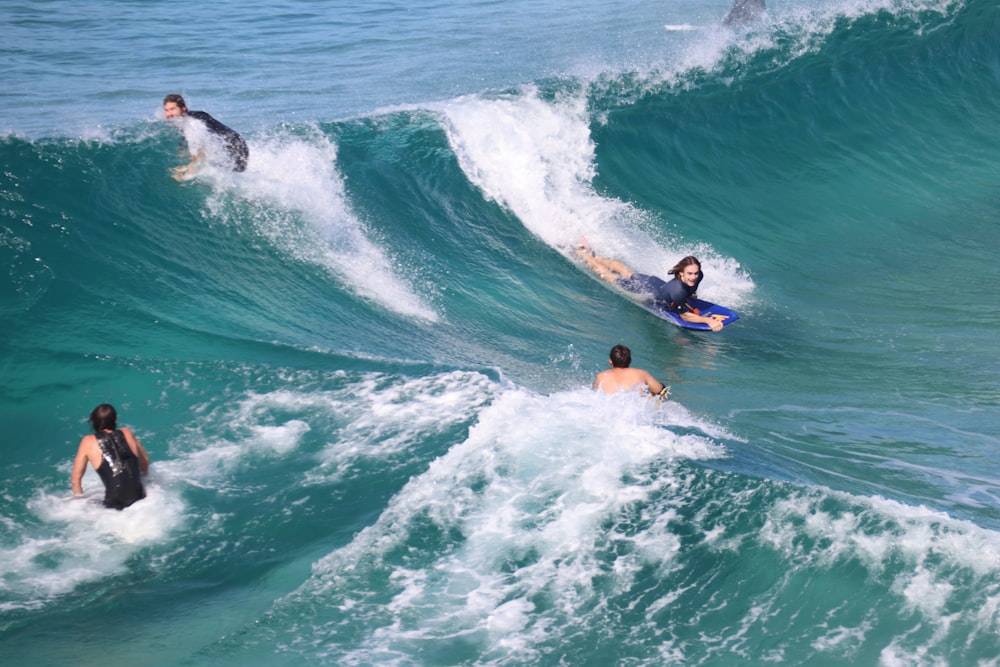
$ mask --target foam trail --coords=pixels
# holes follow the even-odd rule
[[[334,614],[366,637],[358,645],[339,648],[327,644],[324,650],[344,651],[339,664],[384,664],[426,642],[462,636],[527,663],[538,657],[534,650],[549,624],[566,615],[585,614],[593,600],[589,582],[609,569],[603,561],[609,543],[627,543],[613,569],[626,588],[647,565],[669,562],[680,543],[668,528],[669,512],[634,536],[621,533],[615,519],[630,508],[663,496],[674,480],[669,467],[678,459],[710,459],[724,456],[724,449],[698,433],[678,435],[662,426],[676,421],[698,428],[687,413],[670,404],[657,411],[653,402],[637,395],[609,397],[585,389],[543,396],[512,388],[483,409],[465,441],[457,444],[402,489],[375,525],[362,531],[353,542],[315,563],[311,578],[272,612],[280,615],[286,608],[297,617],[296,642],[302,646],[323,644],[337,632],[338,620],[309,629],[301,614],[314,604],[319,618]],[[548,611],[536,608],[542,598],[558,602]]]
[[[84,475],[84,498],[75,498],[66,493],[41,493],[27,503],[28,509],[41,521],[20,525],[10,525],[11,530],[0,550],[0,612],[40,608],[59,596],[68,593],[81,585],[115,576],[128,570],[128,561],[141,549],[168,541],[184,520],[186,509],[177,492],[159,485],[157,478],[157,464],[153,464],[145,484],[147,497],[121,512],[103,508],[101,483],[92,469]]]
[[[541,99],[536,88],[528,88],[521,94],[490,98],[470,95],[441,105],[446,134],[466,176],[490,199],[512,211],[530,231],[551,246],[566,249],[585,234],[597,252],[624,261],[638,271],[662,276],[679,258],[689,254],[698,254],[708,277],[705,284],[717,297],[724,296],[728,304],[739,305],[753,286],[735,260],[719,256],[710,245],[655,238],[645,231],[647,214],[622,200],[599,195],[591,185],[596,172],[595,146],[591,136],[585,95],[563,96],[552,102]]]
[[[270,140],[251,143],[251,157],[247,171],[240,175],[213,173],[213,180],[221,186],[208,204],[213,214],[224,218],[232,215],[225,196],[234,192],[255,207],[252,221],[258,231],[299,260],[320,265],[347,283],[354,292],[395,312],[435,322],[440,317],[407,282],[396,262],[371,240],[365,226],[347,202],[342,178],[336,170],[336,148],[320,131],[312,131],[309,136],[280,136]],[[234,224],[245,224],[244,220],[235,220]]]
[[[531,232],[553,246],[573,243],[583,234],[595,235],[604,222],[624,214],[629,207],[621,201],[598,196],[590,185],[595,173],[594,160],[595,147],[590,137],[585,97],[566,97],[553,104],[540,99],[535,88],[530,88],[523,94],[505,96],[493,99],[475,96],[463,97],[442,105],[448,139],[466,176],[490,199],[511,210]]]
[[[458,371],[425,377],[397,378],[380,373],[356,375],[338,372],[333,387],[317,387],[317,377],[310,372],[297,373],[292,381],[293,388],[250,392],[239,399],[200,408],[205,414],[176,445],[180,451],[174,459],[158,464],[163,475],[178,484],[189,484],[206,488],[239,487],[240,471],[248,459],[280,460],[294,455],[310,437],[320,437],[326,443],[315,467],[301,474],[306,484],[336,484],[374,458],[383,469],[392,458],[405,459],[407,448],[431,434],[472,419],[494,390],[491,379],[479,373]],[[226,433],[225,438],[211,435],[220,430]]]

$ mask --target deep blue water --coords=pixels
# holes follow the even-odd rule
[[[990,2],[770,3],[762,23],[723,29],[728,4],[503,2],[446,3],[179,2],[9,3],[4,5],[0,107],[0,257],[9,269],[0,281],[0,425],[8,435],[0,511],[0,651],[11,664],[198,665],[991,665],[1000,663],[1000,469],[997,463],[1000,163],[1000,9]],[[583,236],[601,253],[660,276],[682,255],[697,254],[707,275],[698,293],[740,311],[741,319],[717,335],[684,331],[657,319],[587,273],[566,249]],[[112,402],[154,459],[146,499],[121,513],[100,508],[99,480],[87,472],[84,500],[70,498],[69,467],[92,407]],[[252,156],[242,175],[211,166],[190,182],[173,181],[181,143],[158,109],[169,91],[244,133]],[[662,408],[642,396],[597,396],[589,386],[617,342],[674,391]]]

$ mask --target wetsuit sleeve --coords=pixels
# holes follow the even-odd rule
[[[669,300],[669,309],[674,312],[680,313],[687,312],[689,309],[687,304],[688,292],[684,285],[677,279],[673,279],[666,284],[666,290]]]

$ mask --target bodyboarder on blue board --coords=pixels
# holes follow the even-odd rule
[[[595,255],[586,239],[582,239],[574,248],[577,256],[603,280],[641,298],[647,304],[657,309],[672,313],[685,322],[705,325],[712,331],[720,331],[724,325],[719,316],[703,315],[691,302],[697,299],[697,289],[704,277],[699,260],[693,256],[686,256],[667,272],[674,277],[668,282],[656,276],[638,273],[620,261]]]

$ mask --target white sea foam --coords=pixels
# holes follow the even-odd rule
[[[353,469],[361,462],[375,458],[385,458],[402,452],[418,440],[443,431],[459,423],[470,421],[498,389],[490,379],[480,373],[453,372],[431,376],[410,378],[400,384],[385,385],[372,375],[351,387],[349,396],[343,396],[341,403],[346,420],[320,456],[321,466],[308,474],[312,482],[332,481]]]
[[[302,472],[305,484],[333,484],[361,464],[375,459],[384,462],[407,451],[414,443],[472,418],[497,388],[494,382],[481,373],[457,371],[418,377],[396,377],[378,373],[356,374],[336,373],[334,382],[319,380],[315,374],[305,373],[291,383],[300,387],[248,392],[243,397],[220,405],[205,405],[204,413],[177,445],[173,459],[161,463],[159,468],[177,482],[212,487],[236,483],[240,468],[260,459],[281,460],[301,447],[304,440],[312,434],[326,443]]]
[[[315,563],[312,578],[287,600],[301,613],[303,601],[350,610],[354,626],[368,625],[371,634],[342,664],[358,664],[392,655],[398,643],[461,636],[485,642],[507,657],[530,662],[554,618],[572,617],[594,600],[594,577],[610,577],[616,587],[628,588],[644,567],[669,568],[681,542],[669,528],[673,513],[659,510],[642,520],[643,528],[631,532],[620,525],[622,513],[664,496],[675,480],[669,469],[678,460],[724,457],[724,449],[702,435],[677,435],[662,425],[672,410],[671,404],[657,410],[653,401],[636,395],[603,396],[587,389],[544,396],[514,388],[503,393],[482,410],[467,439],[455,445],[398,493],[376,524],[361,532],[352,543]],[[400,553],[408,553],[405,564],[394,562]]]
[[[650,402],[627,395],[609,397],[582,390],[545,397],[514,388],[503,393],[481,412],[467,439],[451,448],[397,494],[378,521],[345,546],[315,563],[311,579],[277,606],[292,607],[298,634],[306,643],[329,650],[330,607],[348,612],[351,625],[367,633],[342,657],[346,665],[401,658],[416,645],[447,639],[473,643],[499,663],[539,661],[549,628],[572,622],[593,623],[594,601],[653,581],[682,583],[663,587],[644,607],[644,633],[655,632],[675,605],[689,606],[706,584],[683,575],[695,554],[685,553],[678,525],[701,530],[705,554],[744,553],[768,561],[776,553],[777,572],[738,571],[750,589],[775,578],[757,594],[736,599],[744,613],[734,622],[701,634],[701,654],[761,656],[748,642],[778,619],[816,612],[788,604],[794,592],[809,593],[816,578],[852,576],[857,561],[891,598],[869,612],[845,599],[823,613],[830,626],[805,639],[818,657],[841,658],[873,641],[886,641],[882,664],[933,663],[937,645],[953,643],[949,633],[974,627],[979,635],[996,633],[1000,603],[1000,540],[996,533],[926,508],[825,490],[753,484],[705,504],[677,461],[721,457],[726,451],[703,434],[678,435],[663,425],[681,422],[705,433],[689,414],[678,419],[676,403],[655,410]],[[881,616],[895,611],[931,633],[886,635]],[[704,608],[690,607],[693,626],[711,625],[726,603],[706,599]],[[740,518],[750,507],[763,512],[764,529],[739,532]],[[667,636],[661,650],[682,661],[686,648]],[[766,655],[779,661],[793,639],[780,642]],[[313,605],[320,624],[308,631],[302,623]],[[704,573],[709,579],[736,574],[728,569]],[[972,594],[976,603],[965,607],[954,598]],[[714,487],[721,477],[699,483]]]
[[[653,87],[664,84],[683,86],[690,85],[690,72],[716,71],[726,66],[731,58],[746,59],[768,50],[783,61],[788,62],[819,48],[825,41],[845,20],[853,21],[882,12],[898,15],[915,14],[931,11],[945,15],[961,4],[953,0],[824,0],[812,2],[786,3],[774,6],[770,2],[762,20],[739,26],[724,26],[721,21],[701,28],[697,39],[687,42],[683,51],[668,64],[664,64],[657,71],[649,72],[647,84]],[[683,23],[664,26],[667,31],[687,31]]]
[[[456,99],[442,105],[447,136],[464,172],[486,197],[511,210],[529,230],[551,245],[569,244],[598,228],[603,221],[620,215],[627,206],[622,202],[597,196],[590,185],[595,173],[594,150],[586,115],[586,98],[582,95],[566,96],[554,102],[543,101],[533,87],[522,93],[494,97],[472,96]]]
[[[233,225],[248,226],[297,259],[323,267],[357,294],[397,313],[436,322],[439,316],[411,284],[418,279],[414,270],[407,278],[407,270],[372,239],[369,230],[350,204],[344,191],[343,178],[336,169],[336,148],[325,135],[316,130],[303,137],[280,133],[273,137],[250,141],[251,156],[245,173],[236,174],[208,165],[200,176],[217,186],[207,205],[213,216],[231,220]],[[233,206],[230,199],[234,194],[253,207],[248,216],[245,206]]]
[[[84,475],[85,497],[75,498],[67,493],[41,493],[27,504],[40,523],[17,526],[0,549],[0,590],[7,601],[0,605],[0,611],[41,607],[51,598],[70,592],[77,586],[121,574],[127,570],[129,560],[144,548],[169,541],[184,522],[185,506],[178,493],[159,485],[155,463],[146,482],[147,497],[122,511],[110,510],[102,506],[103,486],[92,469]]]
[[[945,639],[957,620],[963,628],[976,627],[984,634],[993,634],[1000,630],[1000,616],[996,612],[1000,598],[1000,534],[924,507],[907,505],[879,497],[865,498],[839,492],[795,493],[773,504],[760,537],[763,543],[780,551],[792,570],[832,568],[854,558],[876,578],[888,577],[887,585],[897,600],[891,603],[916,615],[934,631],[930,639],[916,647],[900,635],[882,654],[882,664],[924,664],[923,658],[914,663],[906,662],[916,655],[927,657],[930,648]],[[816,645],[828,648],[843,640],[856,641],[850,630],[839,630]],[[852,632],[863,632],[871,627],[870,620]],[[971,594],[977,601],[971,605],[966,597]]]

